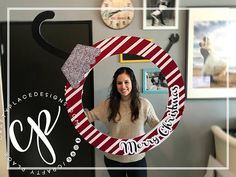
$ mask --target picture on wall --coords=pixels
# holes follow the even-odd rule
[[[177,11],[178,4],[178,0],[143,0],[143,29],[177,29],[178,27],[178,9]]]
[[[125,63],[140,62],[150,62],[150,60],[140,56],[132,54],[120,54],[120,61],[121,63]]]
[[[236,34],[231,32],[236,29],[236,10],[227,8],[194,8],[189,10],[188,29],[188,45],[187,68],[187,98],[213,98],[236,97],[236,55],[235,48]]]
[[[146,68],[148,69],[143,69],[143,93],[168,93],[168,87],[167,82],[164,75],[162,74],[160,69],[158,68]]]

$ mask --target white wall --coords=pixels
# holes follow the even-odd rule
[[[186,106],[182,120],[176,130],[168,139],[155,149],[147,153],[147,157],[148,165],[152,167],[205,167],[207,164],[208,154],[213,153],[213,138],[210,129],[211,125],[216,124],[224,126],[227,112],[225,100],[212,100],[203,99],[199,100],[187,100],[185,106]],[[92,11],[55,11],[56,15],[54,20],[93,20],[93,41],[96,42],[108,37],[119,35],[130,35],[139,36],[143,38],[152,38],[154,42],[164,48],[168,43],[168,38],[171,33],[179,33],[180,37],[180,41],[174,45],[169,53],[177,64],[184,79],[186,72],[186,45],[187,36],[186,25],[187,11],[181,10],[179,14],[179,30],[142,30],[142,11],[135,11],[135,17],[133,22],[126,28],[122,30],[113,30],[105,26],[102,21],[98,10]],[[75,0],[71,1],[59,0],[54,3],[50,1],[41,0],[37,2],[28,0],[20,1],[15,0],[11,1],[4,0],[1,7],[0,16],[0,21],[6,21],[7,13],[6,8],[9,7],[100,7],[102,1],[94,0],[81,1]],[[117,55],[103,61],[97,65],[94,71],[95,79],[95,104],[106,97],[108,93],[108,87],[111,81],[111,77],[116,69],[123,64],[120,63]],[[179,170],[175,171],[171,170],[161,170],[159,171],[153,170],[148,172],[150,177],[158,176],[167,177],[199,177],[204,175],[205,171],[201,171]],[[210,0],[206,1],[202,0],[180,0],[180,7],[209,6],[223,6],[236,5],[236,0]],[[159,117],[162,117],[166,104],[166,95],[159,95],[146,94],[145,96],[152,102]],[[11,20],[24,21],[31,21],[41,11],[11,11]],[[143,68],[155,67],[150,63],[131,63],[133,64],[126,64],[134,69],[141,87],[142,79],[141,72]],[[229,106],[229,115],[230,119],[234,119],[233,127],[236,127],[236,110],[232,109],[236,107],[236,99],[231,99]],[[96,151],[96,167],[104,167],[102,152]],[[108,177],[107,171],[102,170],[96,170],[96,177]],[[135,7],[142,7],[142,1],[133,0]],[[98,128],[101,125],[97,124]]]

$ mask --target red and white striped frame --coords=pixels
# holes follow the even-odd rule
[[[96,62],[90,66],[90,70],[94,68],[100,61],[113,55],[120,54],[127,54],[125,53],[133,54],[150,59],[161,71],[165,76],[168,83],[169,97],[166,111],[160,123],[156,127],[146,134],[132,139],[118,139],[102,133],[93,126],[88,120],[83,110],[82,100],[83,86],[86,78],[89,72],[84,75],[84,79],[80,83],[78,88],[74,89],[70,86],[69,82],[67,82],[65,95],[67,104],[68,113],[75,128],[82,137],[89,143],[100,150],[109,153],[118,155],[135,154],[145,152],[161,144],[173,131],[176,128],[184,110],[185,92],[184,83],[180,72],[176,64],[168,54],[156,44],[142,38],[131,36],[119,36],[106,39],[96,43],[92,46],[101,49],[100,55],[96,57]],[[125,150],[120,144],[126,142],[135,142],[139,150],[134,152]],[[172,88],[178,88],[178,99],[174,101],[173,100]],[[178,103],[175,112],[171,115],[171,107],[174,102]],[[130,148],[135,148],[132,143],[126,145],[131,145]]]

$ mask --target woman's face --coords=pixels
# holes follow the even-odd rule
[[[132,88],[132,85],[131,80],[128,74],[124,73],[123,73],[119,75],[118,76],[116,80],[117,91],[120,93],[121,97],[124,97],[122,98],[129,96],[131,92]]]

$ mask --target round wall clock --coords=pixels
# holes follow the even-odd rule
[[[101,8],[101,16],[105,24],[109,27],[113,29],[121,29],[127,27],[131,22],[133,20],[134,14],[133,4],[132,4],[131,0],[103,0],[103,2]]]

